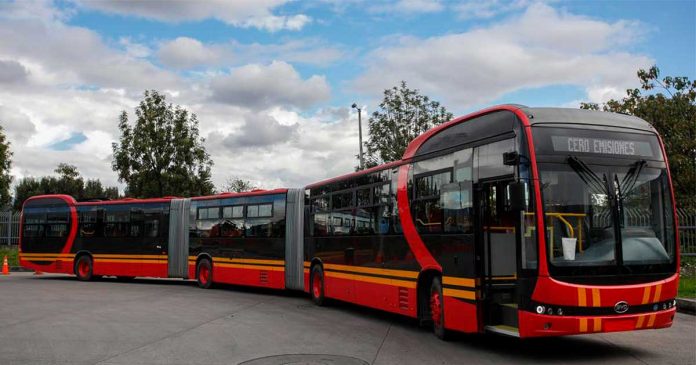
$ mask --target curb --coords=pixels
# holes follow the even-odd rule
[[[676,298],[677,306],[677,311],[683,313],[692,315],[696,315],[696,300],[694,299]]]

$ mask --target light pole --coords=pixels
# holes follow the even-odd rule
[[[363,147],[362,142],[362,138],[361,117],[361,108],[358,107],[356,103],[352,103],[352,108],[357,109],[358,113],[359,129],[359,156],[360,170],[364,169]]]

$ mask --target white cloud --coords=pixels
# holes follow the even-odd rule
[[[513,11],[523,9],[535,2],[539,2],[541,1],[527,0],[491,0],[485,1],[467,0],[454,4],[452,7],[460,19],[464,19],[479,18],[486,19]]]
[[[475,29],[467,32],[421,39],[405,38],[398,44],[379,48],[367,56],[367,71],[353,82],[359,90],[376,93],[397,84],[401,80],[405,80],[412,86],[441,99],[452,109],[461,110],[468,106],[489,102],[505,94],[516,90],[554,85],[573,85],[594,90],[609,87],[623,89],[635,84],[635,71],[654,63],[649,57],[621,51],[622,47],[642,36],[637,23],[622,21],[610,23],[560,12],[541,3],[531,6],[519,17],[485,28]],[[590,97],[608,97],[606,93],[601,94],[593,92]]]
[[[368,11],[375,13],[393,13],[412,14],[416,14],[440,12],[445,8],[442,1],[438,0],[398,0],[393,2],[378,4],[374,4],[368,8]]]
[[[173,40],[163,43],[159,49],[157,54],[159,58],[165,65],[180,69],[194,68],[200,66],[217,64],[222,60],[231,56],[231,52],[226,51],[224,48],[217,46],[207,46],[195,39],[187,37],[179,37]]]
[[[306,108],[322,101],[328,100],[330,96],[330,88],[323,76],[314,75],[305,80],[299,74],[290,64],[280,61],[275,61],[267,66],[256,64],[251,64],[233,69],[228,74],[215,77],[211,82],[212,99],[219,102],[256,109],[262,109],[279,106]]]
[[[255,43],[245,44],[234,41],[203,43],[199,40],[187,37],[179,37],[175,39],[162,42],[157,53],[158,58],[164,65],[182,70],[200,68],[216,68],[221,66],[240,65],[251,63],[269,63],[275,60],[281,60],[292,63],[299,63],[325,67],[343,57],[346,52],[339,46],[328,44],[316,38],[298,39],[293,39],[280,43]]]
[[[4,60],[0,59],[0,84],[7,83],[13,83],[23,81],[27,78],[28,72],[26,68],[20,63],[16,61],[12,60]]]
[[[237,0],[233,1],[223,0],[191,1],[151,1],[129,0],[105,0],[99,1],[73,0],[81,6],[103,12],[129,16],[134,16],[166,22],[176,22],[199,21],[207,19],[217,19],[230,25],[247,28],[252,27],[273,32],[285,29],[290,30],[298,30],[311,22],[311,18],[303,14],[289,15],[274,15],[273,10],[286,3],[288,0]]]

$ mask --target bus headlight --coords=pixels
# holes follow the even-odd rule
[[[540,305],[536,307],[536,312],[539,314],[543,314],[545,310],[544,306]]]

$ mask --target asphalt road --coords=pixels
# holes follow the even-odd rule
[[[461,335],[449,342],[439,341],[427,330],[418,328],[413,320],[340,303],[327,307],[316,307],[301,293],[287,293],[232,287],[210,290],[198,289],[193,283],[180,280],[136,280],[127,284],[107,279],[95,282],[80,282],[69,276],[50,275],[36,276],[26,273],[13,273],[6,277],[0,277],[0,364],[235,364],[244,363],[257,365],[290,364],[529,364],[562,363],[573,364],[592,363],[621,364],[696,364],[696,317],[678,313],[674,327],[668,329],[520,341],[516,339],[490,335]]]

